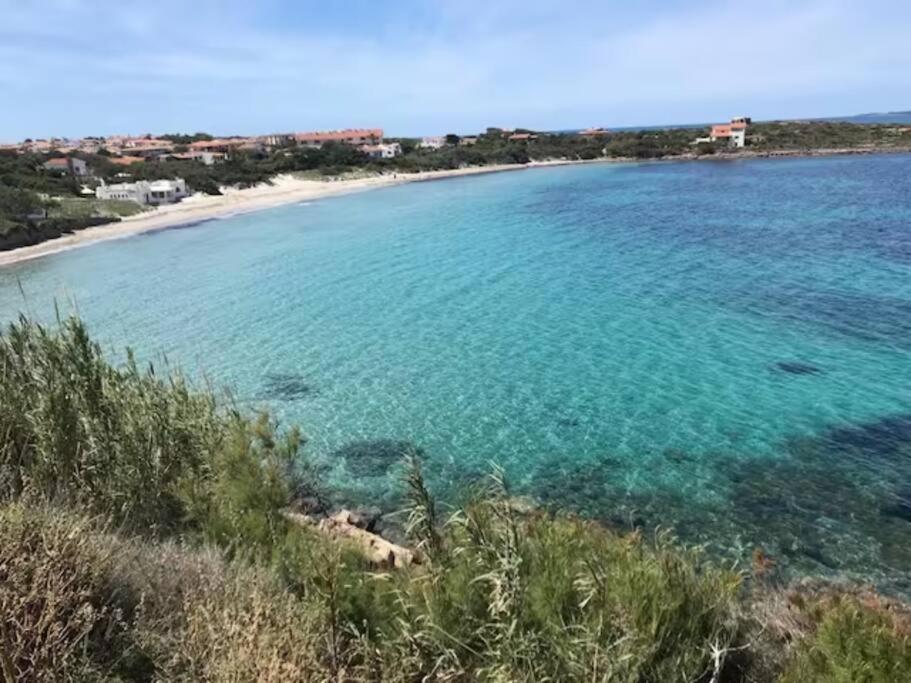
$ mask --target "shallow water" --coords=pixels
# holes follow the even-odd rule
[[[444,495],[500,462],[518,489],[549,505],[573,509],[621,526],[665,527],[726,557],[745,558],[759,545],[788,569],[862,578],[899,593],[911,589],[911,156],[862,157],[561,167],[415,184],[298,205],[93,246],[0,270],[0,319],[27,307],[35,317],[52,319],[54,301],[74,301],[98,338],[113,350],[130,343],[143,357],[168,360],[232,390],[245,405],[267,405],[284,424],[299,423],[310,438],[306,451],[350,497],[394,504],[395,462],[404,442],[423,449],[434,485]]]

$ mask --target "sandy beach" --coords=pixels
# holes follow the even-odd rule
[[[272,183],[244,189],[225,188],[222,195],[196,194],[176,204],[163,206],[126,218],[119,222],[89,228],[38,244],[0,252],[0,267],[108,240],[117,239],[168,228],[300,202],[407,183],[428,181],[454,177],[516,170],[571,162],[542,162],[523,165],[500,165],[406,174],[390,174],[351,179],[329,180],[309,180],[286,175],[274,177]]]

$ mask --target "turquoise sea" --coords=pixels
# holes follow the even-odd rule
[[[745,561],[758,546],[787,570],[866,579],[888,590],[911,594],[911,156],[885,156],[573,166],[521,171],[414,184],[301,204],[114,241],[0,269],[0,320],[10,320],[21,310],[51,322],[55,298],[65,310],[74,304],[112,356],[129,344],[145,359],[168,362],[231,392],[244,407],[267,406],[283,424],[300,424],[309,440],[305,450],[346,498],[394,507],[398,456],[407,446],[422,449],[434,488],[445,497],[499,462],[518,493],[625,528],[666,529],[716,555]]]

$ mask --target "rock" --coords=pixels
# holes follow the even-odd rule
[[[783,361],[775,363],[774,368],[782,372],[795,375],[811,375],[820,374],[823,372],[821,368],[810,364],[790,361]]]
[[[573,417],[562,417],[558,418],[556,422],[558,426],[566,428],[578,427],[580,423],[578,419]]]
[[[293,512],[301,514],[317,516],[324,516],[328,511],[328,507],[325,501],[318,496],[314,495],[310,495],[294,499],[291,504],[290,508]]]
[[[888,503],[882,507],[880,511],[882,515],[897,518],[911,523],[911,488],[897,492]]]
[[[421,448],[409,441],[383,439],[352,442],[334,451],[331,456],[332,461],[343,460],[348,471],[359,477],[367,477],[386,476],[392,467],[402,462],[406,456],[413,455],[423,460],[425,454]]]
[[[301,375],[290,373],[271,373],[264,376],[263,389],[266,397],[286,401],[295,401],[309,396],[314,390]]]
[[[541,507],[531,496],[512,496],[508,498],[507,503],[510,509],[518,515],[530,515],[536,512]]]
[[[367,506],[369,507],[359,508],[353,513],[359,517],[361,522],[358,526],[372,533],[383,535],[381,533],[383,526],[383,512],[378,506]]]
[[[380,536],[358,526],[355,522],[363,522],[363,517],[348,510],[343,510],[336,514],[318,521],[310,516],[288,511],[284,513],[285,518],[296,524],[315,528],[328,536],[338,539],[346,539],[352,542],[375,567],[382,568],[401,568],[420,563],[420,556],[413,550],[390,542]]]
[[[344,509],[331,517],[336,518],[343,519],[349,524],[373,533],[377,533],[377,526],[382,517],[382,512],[376,507],[363,508],[365,509],[350,510]]]

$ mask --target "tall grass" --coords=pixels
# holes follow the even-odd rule
[[[159,377],[152,365],[142,371],[130,353],[123,368],[114,368],[106,361],[99,346],[91,341],[83,322],[71,317],[52,331],[23,317],[0,337],[0,495],[33,497],[107,516],[130,530],[156,534],[196,529],[225,542],[244,542],[269,535],[277,523],[276,506],[286,503],[289,494],[287,473],[300,442],[295,432],[278,439],[267,419],[249,420],[232,410],[218,410],[213,394],[193,390],[179,373]]]
[[[266,416],[248,416],[218,405],[210,392],[194,390],[181,376],[141,369],[130,356],[121,368],[111,367],[80,321],[67,320],[53,331],[22,319],[0,336],[0,495],[0,650],[0,680],[402,681],[618,681],[634,683],[751,681],[906,680],[911,669],[907,625],[857,597],[804,603],[775,592],[751,597],[740,573],[712,565],[696,551],[678,547],[669,536],[617,535],[579,518],[548,515],[517,504],[502,473],[496,469],[462,506],[445,516],[427,488],[416,454],[405,462],[406,530],[423,562],[405,569],[377,572],[353,546],[286,522],[282,512],[303,484],[296,476],[300,438],[294,430],[279,435]]]

